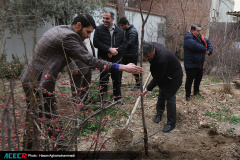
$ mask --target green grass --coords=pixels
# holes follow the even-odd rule
[[[213,83],[220,83],[222,81],[218,78],[214,77],[210,77],[210,81]]]
[[[98,85],[100,83],[97,81],[95,82],[94,83],[90,89],[89,96],[88,95],[89,99],[89,102],[95,104],[100,101]],[[111,92],[111,94],[107,93],[106,96],[106,100],[108,101],[112,99],[113,99],[112,88],[111,86],[108,86],[108,90],[112,91]]]
[[[232,112],[229,108],[225,107],[215,112],[211,112],[208,110],[207,109],[206,115],[215,119],[219,121],[229,122],[229,123],[237,125],[239,122],[240,124],[240,117],[232,116],[233,113]]]
[[[100,113],[96,115],[91,118],[92,121],[88,122],[83,128],[80,132],[83,136],[88,136],[93,132],[97,131],[97,130],[99,126]],[[105,110],[103,114],[103,119],[106,119],[106,116],[112,117],[113,118],[117,116],[122,116],[127,117],[127,113],[123,111],[116,108],[110,108],[106,110]],[[109,126],[108,123],[102,128],[102,131],[106,131]],[[83,114],[79,114],[79,117],[83,117]],[[97,108],[93,109],[96,110],[97,110]]]
[[[210,123],[209,127],[213,129],[214,128],[218,128],[217,124],[215,123]]]
[[[240,117],[232,116],[228,117],[226,117],[226,120],[230,122],[228,123],[231,123],[237,125],[239,122],[240,124]]]
[[[211,76],[206,76],[201,83],[202,86],[212,84],[220,83],[221,81],[219,78]]]

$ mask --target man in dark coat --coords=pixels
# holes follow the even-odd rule
[[[90,66],[95,68],[102,69],[117,71],[126,71],[132,73],[141,71],[141,68],[132,64],[125,65],[121,65],[106,61],[98,59],[94,57],[88,52],[86,47],[83,43],[83,39],[90,38],[91,34],[96,27],[95,21],[91,15],[87,14],[81,14],[73,20],[72,25],[66,25],[56,26],[45,32],[41,39],[40,39],[36,45],[34,54],[22,72],[20,76],[26,96],[27,105],[28,109],[26,115],[26,123],[33,123],[33,126],[37,127],[33,122],[33,117],[38,117],[35,113],[39,113],[39,117],[42,118],[43,115],[41,111],[44,106],[45,116],[50,122],[50,118],[55,118],[51,116],[58,114],[57,111],[56,100],[54,95],[55,89],[55,83],[58,75],[61,71],[67,64],[71,62],[70,58],[77,59]],[[30,125],[27,129],[26,133],[24,137],[24,149],[32,149],[32,142],[40,142],[37,139],[33,140],[31,139],[32,135],[30,132]],[[43,107],[41,106],[42,102],[40,102],[41,97],[43,97]],[[29,108],[33,106],[34,108]],[[31,143],[27,142],[31,141]]]
[[[146,60],[149,61],[150,65],[150,70],[153,78],[143,93],[144,96],[148,91],[152,91],[154,87],[158,85],[159,89],[159,92],[158,99],[156,107],[157,113],[154,120],[155,123],[159,123],[162,119],[162,115],[165,109],[165,102],[167,102],[167,123],[163,129],[162,131],[165,132],[169,132],[175,128],[176,124],[176,93],[180,87],[182,83],[183,72],[180,63],[173,53],[160,44],[155,42],[144,42],[143,47],[143,55]]]
[[[203,73],[203,67],[205,59],[205,54],[210,55],[213,53],[213,49],[210,41],[204,37],[201,33],[201,25],[199,24],[193,24],[190,31],[188,30],[185,35],[184,40],[184,65],[186,73],[186,80],[185,87],[186,97],[186,101],[190,101],[191,89],[191,87],[194,80],[194,95],[200,95],[199,90],[200,83],[202,79]]]
[[[137,64],[139,52],[139,46],[138,33],[135,27],[134,26],[129,24],[129,22],[126,17],[121,17],[118,22],[121,28],[125,31],[125,35],[127,42],[127,48],[126,52],[123,56],[122,60],[122,64],[134,63],[136,66]],[[139,74],[134,74],[136,82],[136,85],[130,90],[134,91],[138,90],[140,87],[139,78]]]
[[[98,49],[98,58],[101,59],[116,63],[122,63],[122,57],[124,53],[126,50],[126,40],[124,35],[124,31],[113,23],[114,19],[114,13],[111,11],[105,10],[103,14],[103,24],[97,27],[94,34],[94,38],[93,41],[94,47]],[[103,94],[108,92],[107,91],[110,73],[113,83],[113,90],[114,100],[117,101],[115,100],[121,99],[121,83],[122,73],[120,72],[113,72],[105,71],[101,70],[100,81],[99,85],[101,89],[100,93],[101,97],[101,100],[103,100]]]

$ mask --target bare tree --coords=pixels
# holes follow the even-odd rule
[[[224,81],[224,91],[227,93],[231,93],[231,83],[234,78],[235,78],[239,68],[240,62],[239,48],[233,44],[239,41],[239,37],[240,31],[238,25],[239,24],[218,23],[214,23],[216,24],[212,24],[211,29],[212,32],[210,36],[211,36],[211,41],[213,45],[214,54],[210,57],[208,57],[206,61],[205,67],[206,72],[210,74],[218,77]]]
[[[144,37],[144,27],[147,22],[150,12],[151,12],[153,0],[151,0],[148,13],[146,17],[145,18],[144,20],[142,9],[142,0],[141,0],[140,9],[141,16],[142,20],[142,30],[140,48],[140,65],[142,68],[143,56],[142,49]],[[147,130],[145,122],[145,118],[143,102],[143,95],[141,95],[141,106],[142,114],[142,118],[144,133],[144,140],[145,154],[148,155],[148,139]],[[141,72],[140,76],[141,78],[140,84],[141,86],[141,93],[143,93],[143,89],[142,80],[143,76]]]
[[[117,0],[117,9],[116,7],[117,11],[117,15],[118,13],[117,19],[120,20],[118,19],[125,16],[124,2],[124,0]]]

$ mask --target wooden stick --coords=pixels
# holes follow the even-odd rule
[[[124,129],[127,128],[127,127],[132,119],[133,118],[133,114],[134,114],[138,105],[140,101],[140,97],[141,99],[140,95],[137,99],[137,101],[136,101],[132,111],[130,115],[124,128]],[[151,74],[151,72],[150,72],[144,84],[143,88],[145,88],[150,78]]]

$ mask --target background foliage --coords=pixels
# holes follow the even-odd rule
[[[9,28],[12,33],[20,33],[20,31],[33,30],[36,25],[39,27],[47,22],[51,22],[54,25],[72,24],[71,23],[73,19],[76,14],[84,13],[88,13],[92,14],[97,8],[101,8],[105,3],[105,0],[87,0],[50,0],[52,1],[46,0],[3,0],[3,3],[0,4],[2,9],[4,9],[4,14],[0,15],[1,20],[4,20],[3,25],[3,29]]]

